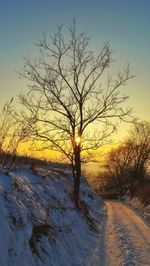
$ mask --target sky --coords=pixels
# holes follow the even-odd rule
[[[34,45],[41,39],[43,31],[50,34],[55,32],[57,25],[61,23],[67,27],[75,17],[78,26],[81,31],[86,31],[91,40],[92,47],[97,48],[102,45],[105,41],[109,41],[114,52],[115,63],[119,67],[123,66],[129,61],[131,65],[132,71],[137,76],[123,89],[126,94],[130,96],[128,104],[133,107],[134,115],[143,120],[149,120],[150,110],[150,40],[150,1],[148,0],[96,0],[89,1],[89,0],[28,0],[0,0],[0,97],[0,104],[21,92],[24,92],[27,87],[28,81],[19,78],[19,72],[24,64],[23,56],[38,56]],[[122,126],[122,132],[126,130],[126,126]]]

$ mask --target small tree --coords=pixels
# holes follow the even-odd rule
[[[133,77],[130,73],[129,65],[121,71],[117,73],[114,78],[110,75],[106,77],[107,72],[113,63],[111,50],[108,41],[104,44],[100,52],[94,52],[89,49],[89,39],[85,33],[78,33],[75,22],[69,27],[68,37],[63,33],[62,26],[59,26],[57,32],[48,39],[45,34],[42,39],[37,45],[41,54],[37,60],[33,61],[26,57],[23,73],[20,75],[32,82],[26,95],[20,95],[20,100],[25,109],[21,114],[30,133],[30,137],[35,141],[41,141],[43,150],[45,148],[61,152],[71,163],[74,175],[74,196],[76,205],[78,205],[80,184],[81,168],[81,161],[84,154],[86,158],[92,156],[92,151],[98,149],[106,140],[114,130],[115,126],[113,118],[119,118],[124,120],[130,115],[131,109],[123,109],[122,103],[126,101],[127,97],[120,94],[119,88],[125,85],[127,81]],[[105,77],[105,83],[102,85],[103,80],[102,77]]]
[[[0,111],[0,153],[1,153],[7,150],[8,140],[8,136],[14,125],[14,124],[12,120],[12,115],[13,107],[12,103],[13,101],[13,97],[12,99],[4,104]]]
[[[6,102],[2,107],[0,111],[0,148],[1,164],[3,165],[7,162],[11,163],[14,159],[16,155],[19,144],[27,137],[27,132],[24,128],[24,125],[21,121],[21,123],[17,120],[17,116],[15,111],[14,108],[14,102],[13,97],[11,100]]]

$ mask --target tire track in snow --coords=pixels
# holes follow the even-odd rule
[[[107,219],[105,239],[106,253],[106,265],[109,266],[150,266],[150,229],[135,212],[128,208],[122,203],[113,201],[106,201],[107,211]]]

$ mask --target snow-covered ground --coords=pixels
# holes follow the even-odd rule
[[[150,229],[136,213],[122,203],[115,201],[107,201],[105,204],[100,197],[88,186],[84,179],[82,179],[80,197],[80,208],[76,209],[72,200],[72,193],[73,181],[71,177],[71,173],[66,169],[50,167],[49,169],[37,167],[33,171],[28,167],[23,167],[6,175],[4,171],[0,171],[0,266],[101,266],[150,266]]]
[[[65,170],[52,168],[50,169],[36,168],[34,172],[28,167],[24,167],[17,171],[11,172],[7,175],[1,171],[0,174],[0,266],[44,266],[77,266],[104,265],[104,244],[103,235],[105,220],[105,210],[104,205],[100,197],[83,181],[81,185],[81,206],[79,210],[76,209],[72,200],[72,189],[73,181],[71,180],[70,173]]]
[[[106,265],[113,266],[150,266],[150,229],[138,215],[134,211],[127,207],[123,203],[116,201],[106,201],[107,211],[107,218],[105,238],[106,247],[105,251],[106,257]]]

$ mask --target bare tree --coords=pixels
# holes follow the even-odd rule
[[[16,113],[14,109],[14,100],[12,97],[11,100],[6,102],[3,106],[0,112],[0,146],[1,164],[4,165],[8,159],[10,164],[10,160],[14,160],[15,156],[16,156],[18,147],[21,142],[27,137],[27,132],[24,127],[24,123],[18,121]]]
[[[128,138],[118,147],[112,150],[108,155],[106,167],[107,171],[106,173],[107,179],[107,186],[118,188],[122,188],[127,185],[132,187],[135,183],[141,181],[144,177],[148,169],[150,161],[150,122],[141,122],[135,124],[129,134]]]
[[[42,141],[41,147],[61,152],[71,163],[74,170],[74,196],[76,205],[78,205],[80,184],[81,168],[81,162],[83,156],[88,157],[92,156],[92,152],[101,146],[115,129],[115,124],[114,119],[118,118],[124,120],[126,120],[132,110],[123,108],[121,104],[126,101],[128,97],[121,95],[119,89],[126,84],[127,81],[133,77],[130,73],[129,65],[113,77],[107,73],[113,62],[111,48],[107,41],[99,52],[94,52],[89,49],[89,39],[85,33],[78,33],[75,21],[68,29],[68,35],[64,33],[62,26],[58,26],[57,31],[54,35],[49,38],[44,34],[42,39],[37,45],[39,49],[40,55],[38,59],[34,61],[29,58],[25,58],[24,72],[20,74],[31,82],[27,95],[20,95],[20,102],[25,108],[21,114],[30,133],[30,136],[35,142]]]
[[[11,117],[12,119],[11,115],[13,108],[12,101],[13,103],[13,97],[12,99],[4,104],[1,110],[0,115],[0,153],[4,151],[5,149],[6,151],[7,143],[8,135],[14,124],[13,123]]]
[[[137,176],[137,178],[143,177],[148,168],[150,160],[150,123],[145,121],[139,123],[138,124],[136,123],[130,133],[129,140],[128,138],[127,145],[131,147],[132,151],[132,157],[133,171],[135,176]]]

